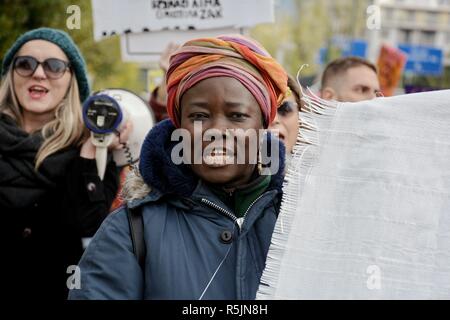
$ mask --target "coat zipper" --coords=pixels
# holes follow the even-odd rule
[[[211,207],[224,214],[230,218],[236,223],[238,224],[240,230],[241,227],[241,223],[240,225],[238,221],[239,220],[236,216],[227,210],[204,198],[202,198],[201,201]]]
[[[251,208],[261,197],[265,195],[265,193],[263,193],[257,198],[253,201],[247,209],[242,218],[237,218],[234,214],[210,201],[204,198],[201,199],[201,203],[202,202],[209,206],[213,208],[232,219],[238,226],[239,228],[239,234],[241,231],[242,227],[245,218]],[[242,292],[241,294],[240,292],[240,296],[243,296]],[[239,252],[239,248],[238,246],[238,250]]]
[[[247,209],[242,218],[239,219],[242,219],[242,225],[245,219],[247,214],[252,207],[258,200],[263,197],[265,193],[262,194],[253,201]]]
[[[265,193],[263,193],[253,201],[247,209],[242,218],[237,218],[234,214],[210,201],[204,198],[201,199],[202,202],[215,209],[224,214],[233,220],[238,226],[240,231],[241,231],[246,216],[251,208],[261,197],[265,195]]]

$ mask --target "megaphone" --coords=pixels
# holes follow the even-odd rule
[[[83,105],[83,119],[86,126],[91,132],[92,141],[96,149],[96,161],[99,177],[103,180],[106,168],[107,158],[107,149],[114,139],[114,134],[119,131],[124,124],[130,120],[132,123],[132,130],[129,136],[127,143],[124,143],[124,149],[113,150],[113,158],[118,166],[132,165],[138,161],[141,147],[147,133],[155,125],[155,119],[152,112],[144,100],[132,92],[124,89],[105,89],[95,93],[88,98]]]

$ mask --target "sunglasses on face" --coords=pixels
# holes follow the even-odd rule
[[[39,65],[42,65],[44,71],[47,77],[51,79],[58,79],[62,77],[67,69],[69,69],[70,65],[68,62],[55,58],[51,58],[47,59],[42,62],[39,61],[33,57],[29,56],[19,56],[15,58],[13,66],[15,71],[20,75],[24,77],[28,77],[32,76],[35,72]]]

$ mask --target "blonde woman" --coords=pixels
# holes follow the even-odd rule
[[[81,119],[81,104],[89,94],[85,63],[77,47],[66,33],[55,29],[39,28],[28,32],[19,37],[3,58],[2,83],[0,89],[0,210],[2,217],[3,233],[6,237],[6,248],[2,259],[8,269],[3,282],[9,295],[24,298],[65,298],[67,288],[66,283],[76,285],[76,281],[65,281],[77,271],[74,267],[82,254],[82,238],[92,236],[106,216],[118,187],[116,165],[110,160],[103,182],[98,178],[95,160],[95,148],[89,139]]]

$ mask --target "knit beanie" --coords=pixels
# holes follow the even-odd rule
[[[70,62],[71,68],[75,74],[79,89],[80,100],[82,102],[89,96],[90,90],[87,77],[86,64],[78,48],[69,35],[65,32],[60,30],[49,28],[39,28],[27,32],[21,35],[6,53],[4,57],[1,72],[2,78],[6,74],[11,65],[16,54],[25,43],[32,40],[45,40],[53,43],[59,47],[66,55]]]

